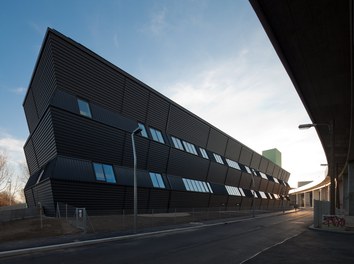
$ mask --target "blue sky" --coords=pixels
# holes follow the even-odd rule
[[[107,1],[75,0],[47,1],[4,0],[1,4],[0,15],[0,108],[0,149],[7,153],[13,166],[24,161],[22,147],[28,135],[28,131],[22,105],[47,27],[53,28],[87,47],[106,59],[219,128],[259,153],[263,150],[276,147],[283,153],[283,167],[291,173],[290,184],[295,187],[297,180],[309,180],[324,176],[323,168],[318,165],[326,162],[321,146],[314,130],[298,131],[297,124],[310,122],[295,90],[248,1],[220,0],[177,0],[159,1],[155,0]]]

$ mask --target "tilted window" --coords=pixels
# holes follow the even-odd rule
[[[89,103],[86,101],[82,99],[77,99],[79,110],[81,115],[91,118],[92,118],[90,107]]]
[[[98,163],[93,163],[94,170],[96,178],[96,180],[101,181],[112,183],[116,183],[115,175],[113,169],[114,168],[110,165]]]
[[[161,131],[158,130],[153,128],[150,128],[150,132],[154,141],[161,142],[159,143],[164,143],[164,141]]]

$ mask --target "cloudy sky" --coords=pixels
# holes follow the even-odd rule
[[[287,74],[277,56],[249,2],[245,0],[167,0],[94,1],[86,0],[37,1],[2,0],[0,11],[0,151],[5,151],[14,167],[25,160],[22,148],[28,136],[28,131],[22,105],[47,27],[53,28],[87,47],[106,59],[219,128],[259,153],[266,149],[277,148],[282,152],[283,168],[291,173],[289,184],[295,187],[298,180],[314,180],[324,176],[324,168],[319,165],[326,162],[322,148],[314,129],[302,131],[297,129],[298,124],[311,122]]]

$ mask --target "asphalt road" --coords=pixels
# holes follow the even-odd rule
[[[48,263],[52,264],[57,263],[170,263],[261,263],[338,263],[333,261],[327,262],[332,258],[327,257],[320,261],[314,256],[315,261],[307,262],[310,258],[307,254],[316,253],[319,257],[326,253],[331,254],[333,258],[342,254],[346,257],[339,263],[354,263],[354,235],[329,234],[312,230],[308,230],[308,226],[312,223],[312,211],[300,211],[296,213],[244,220],[240,222],[211,226],[195,223],[198,228],[166,234],[162,234],[146,237],[136,238],[87,246],[36,253],[17,257],[9,257],[0,259],[0,263],[4,264],[9,263]],[[335,240],[339,239],[349,243],[350,251],[344,251]],[[318,242],[322,246],[318,251]],[[323,243],[322,239],[327,242]]]

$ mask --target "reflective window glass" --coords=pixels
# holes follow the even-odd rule
[[[77,99],[79,110],[81,115],[91,118],[92,117],[91,114],[89,103],[86,101],[81,99]]]
[[[146,138],[148,138],[148,135],[144,125],[142,123],[138,123],[138,125],[141,130],[140,135]]]

